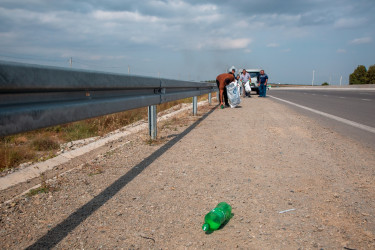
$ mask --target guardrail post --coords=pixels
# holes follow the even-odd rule
[[[157,109],[156,105],[150,105],[152,106],[148,106],[148,116],[149,130],[149,134],[152,140],[155,140],[157,137],[157,114],[156,109]]]
[[[208,93],[208,100],[210,106],[211,104],[211,93]]]
[[[197,115],[197,96],[194,96],[193,99],[193,114],[194,116]]]

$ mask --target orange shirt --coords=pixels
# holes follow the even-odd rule
[[[230,84],[235,79],[233,74],[225,73],[218,75],[216,79],[219,83],[219,84],[218,88],[220,89],[224,89],[226,85],[229,85],[225,82],[226,80],[227,79],[228,79]]]

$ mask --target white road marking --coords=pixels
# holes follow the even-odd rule
[[[317,110],[301,105],[282,99],[269,95],[271,97],[277,100],[293,105],[298,107],[312,112],[329,118],[343,123],[349,125],[375,134],[375,128],[365,125],[349,120],[336,116],[323,112]]]
[[[371,99],[362,99],[360,100],[367,101],[371,101]]]
[[[322,95],[326,97],[329,95]]]
[[[344,97],[340,97],[338,98],[345,99],[345,97]]]

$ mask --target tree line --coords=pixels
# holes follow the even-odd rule
[[[359,65],[349,77],[349,85],[362,84],[375,84],[375,65],[371,65],[368,69],[368,71],[364,65]]]

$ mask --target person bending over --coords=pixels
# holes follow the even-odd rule
[[[223,98],[226,106],[229,107],[228,96],[227,97],[226,86],[229,85],[235,79],[234,75],[229,73],[224,73],[217,76],[216,81],[219,91],[219,99],[221,107],[222,108],[224,108]]]

